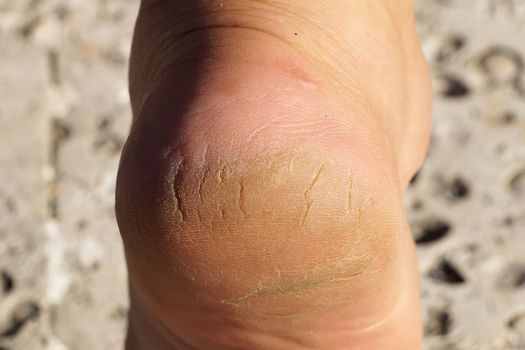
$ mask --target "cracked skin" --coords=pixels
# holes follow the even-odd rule
[[[206,162],[185,156],[185,148],[174,148],[166,158],[157,165],[160,176],[166,179],[164,186],[172,191],[157,188],[145,191],[153,194],[149,213],[144,211],[142,220],[146,220],[156,212],[173,212],[171,222],[150,222],[147,228],[156,232],[155,240],[150,240],[147,232],[140,232],[143,243],[151,247],[145,251],[164,252],[167,266],[186,266],[170,272],[189,290],[206,290],[206,294],[195,293],[195,297],[211,307],[231,307],[244,310],[262,307],[265,299],[280,296],[297,300],[313,298],[334,289],[344,290],[355,279],[376,269],[392,256],[381,248],[387,246],[398,223],[382,223],[380,232],[361,232],[362,221],[370,222],[375,217],[363,215],[361,208],[371,201],[367,183],[356,184],[352,181],[353,173],[362,169],[352,169],[348,158],[319,156],[306,146],[259,151],[259,157],[248,157],[242,154],[208,154]],[[287,315],[291,310],[266,310],[272,314]],[[344,294],[332,299],[333,304],[344,303]],[[248,274],[245,268],[247,263],[258,273]],[[317,251],[322,247],[331,246],[322,255]],[[333,188],[334,178],[338,178],[340,185]],[[238,280],[249,281],[241,286]],[[203,143],[203,149],[212,147]],[[212,274],[221,279],[211,279]],[[305,261],[304,255],[311,257]],[[315,219],[309,220],[311,214]]]
[[[142,121],[132,132],[125,151],[136,156],[122,158],[128,174],[120,180],[121,187],[137,189],[132,193],[119,194],[134,197],[129,200],[119,200],[121,217],[134,212],[135,217],[120,222],[121,230],[128,232],[124,238],[130,263],[142,267],[141,283],[171,283],[168,289],[175,293],[179,302],[211,309],[227,310],[232,316],[247,313],[258,315],[292,315],[307,309],[311,312],[349,303],[348,291],[354,284],[364,286],[368,283],[356,282],[391,274],[382,266],[398,267],[387,262],[397,258],[394,244],[401,229],[399,199],[391,189],[400,185],[387,182],[398,177],[391,174],[383,153],[369,147],[378,136],[353,129],[352,118],[368,119],[360,110],[349,111],[326,98],[314,100],[328,101],[326,105],[312,105],[310,95],[324,93],[319,88],[290,81],[279,91],[229,100],[224,106],[199,103],[199,111],[183,111],[190,122],[176,122],[177,109],[159,114],[154,122]],[[208,96],[221,93],[221,82],[210,82]],[[160,296],[156,298],[176,310],[180,305],[171,305],[174,296]],[[393,298],[386,286],[380,292],[386,301]],[[148,272],[148,265],[156,264],[156,277]],[[150,280],[159,277],[158,270],[163,271],[163,282]],[[238,89],[249,92],[255,90],[241,85]],[[384,212],[392,212],[391,219],[385,220]],[[268,303],[276,298],[282,298],[282,303]],[[292,100],[283,91],[295,93]],[[242,84],[262,84],[243,80]],[[163,157],[159,149],[169,149]],[[266,70],[258,76],[271,76]],[[179,123],[170,129],[164,125]],[[360,291],[356,290],[352,297],[360,296]],[[378,310],[367,310],[371,315]]]

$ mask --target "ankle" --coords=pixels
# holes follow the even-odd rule
[[[323,81],[332,88],[331,94],[347,100],[355,99],[356,95],[366,95],[370,99],[375,99],[378,80],[395,88],[403,79],[392,73],[396,64],[400,67],[404,64],[398,20],[384,1],[373,1],[365,0],[337,3],[295,1],[283,3],[276,1],[232,0],[221,2],[179,1],[144,1],[138,21],[131,67],[131,96],[143,95],[134,99],[134,107],[138,107],[146,98],[148,90],[154,90],[161,80],[189,61],[241,59],[259,50],[259,57],[265,57],[260,50],[270,49],[277,53],[285,51],[287,57],[292,57],[304,67],[309,67],[316,79]],[[387,71],[377,69],[385,59],[390,60]],[[385,56],[384,51],[390,52],[389,56]],[[359,84],[359,92],[355,90]]]

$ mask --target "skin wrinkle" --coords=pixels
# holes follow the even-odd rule
[[[198,184],[198,188],[197,195],[201,203],[202,202],[204,201],[203,193],[205,184],[206,184],[206,179],[208,178],[210,171],[209,167],[206,167],[201,178],[199,179]]]
[[[352,283],[353,279],[363,274],[360,271],[350,276],[341,272],[331,276],[326,276],[316,277],[320,273],[310,274],[305,271],[303,280],[291,285],[283,285],[279,283],[274,287],[264,283],[259,284],[256,289],[251,292],[246,294],[239,298],[232,300],[225,300],[226,304],[249,307],[250,303],[257,303],[257,297],[270,296],[274,293],[278,293],[277,295],[296,293],[309,290],[314,291],[318,288],[323,288],[323,286],[329,286],[335,283]],[[316,170],[304,193],[312,194],[321,177],[325,165],[323,162]],[[291,319],[297,316],[297,313],[283,314],[266,314],[257,311],[257,316],[268,317],[275,317],[279,319]],[[289,154],[293,154],[294,152],[285,151],[278,157],[279,165],[287,166],[287,159]],[[229,185],[234,180],[230,177],[226,177],[224,182]],[[177,164],[181,164],[175,168],[182,168],[182,161],[178,160]],[[316,310],[304,311],[309,314],[313,314]],[[272,157],[274,167],[279,166],[275,162],[275,158]],[[344,196],[344,189],[342,193]]]
[[[219,170],[217,174],[217,178],[220,184],[224,184],[226,179],[227,166],[225,165],[223,165],[220,170]]]
[[[154,80],[159,83],[154,88],[150,89],[149,95],[153,95],[153,92],[158,90],[163,81],[171,76],[172,67],[178,58],[175,56],[180,56],[178,48],[180,41],[187,36],[200,31],[209,31],[214,29],[227,28],[231,28],[251,30],[266,34],[272,36],[300,53],[302,57],[307,57],[312,54],[310,52],[313,50],[299,49],[301,46],[296,42],[285,39],[281,33],[274,33],[269,29],[273,26],[268,26],[266,22],[274,23],[276,19],[269,19],[264,15],[262,19],[258,16],[255,16],[251,19],[250,15],[241,11],[242,15],[235,15],[235,10],[227,10],[222,9],[220,15],[222,16],[226,16],[232,11],[234,15],[231,17],[234,18],[240,17],[247,18],[245,23],[235,23],[230,25],[210,24],[202,24],[196,19],[188,20],[190,21],[196,22],[196,28],[187,30],[177,34],[171,34],[172,38],[170,38],[171,46],[176,47],[172,50],[163,50],[165,51],[174,52],[178,55],[166,54],[170,59],[171,63],[156,65],[159,67],[167,67],[165,72],[157,73],[158,77],[159,78]],[[354,91],[351,95],[358,98],[353,101],[354,105],[357,102],[361,101],[364,96],[360,91],[367,91],[363,87]],[[360,79],[355,79],[354,84],[341,84],[342,91],[348,91],[355,88]],[[219,22],[232,22],[232,19],[227,19],[213,18],[206,21]],[[322,62],[323,69],[334,69],[333,64],[326,62]],[[344,54],[345,60],[343,67],[348,67],[348,55]],[[324,53],[319,57],[324,57],[330,53],[325,53],[326,49],[320,48],[318,49]],[[341,75],[341,71],[330,74],[335,78]],[[166,39],[162,41],[162,45],[168,45]],[[341,57],[340,53],[336,54],[334,52],[334,57]],[[315,43],[318,41],[318,37],[313,40],[309,40]],[[285,15],[288,16],[295,16],[291,12]],[[358,67],[359,66],[356,61],[352,66]],[[340,43],[339,47],[345,47],[345,44]],[[148,98],[144,98],[144,100],[149,100],[149,96]],[[250,8],[246,11],[254,10]],[[151,50],[157,52],[159,50]],[[146,105],[145,101],[142,105]],[[324,31],[319,31],[321,34]]]
[[[148,58],[144,58],[144,62],[156,62],[156,65],[151,65],[147,68],[155,69],[147,74],[142,74],[145,80],[141,82],[142,85],[140,89],[131,81],[131,91],[144,91],[144,86],[148,89],[142,95],[137,105],[135,102],[134,115],[136,116],[141,115],[143,110],[155,93],[163,84],[164,80],[169,78],[172,75],[168,74],[174,69],[170,68],[180,55],[177,49],[176,40],[171,37],[171,32],[167,30],[165,31],[160,30],[156,32],[156,39],[151,41],[157,44],[148,51],[155,55]],[[141,66],[138,68],[134,68],[141,70]],[[162,24],[158,23],[160,27]],[[164,27],[168,27],[166,24]]]
[[[303,194],[308,200],[308,194],[309,196],[318,182],[325,166],[325,163],[322,163],[315,171],[315,173],[312,178]],[[270,168],[278,167],[277,162],[281,165],[281,161],[286,163],[286,157],[287,159],[291,153],[294,160],[295,156],[295,152],[292,152],[285,150],[277,157],[270,157]],[[175,160],[176,165],[174,168],[176,169],[175,174],[175,178],[183,167],[183,160],[172,157],[171,159]],[[224,185],[230,184],[230,177],[222,176]],[[221,207],[221,219],[224,219],[225,215],[225,209]],[[241,186],[239,182],[239,202],[241,202]],[[227,166],[223,166],[221,169],[224,175],[227,170]],[[300,283],[308,285],[310,282],[302,282]],[[217,179],[221,179],[220,175]],[[261,291],[257,292],[261,294]],[[295,288],[290,288],[293,290]]]
[[[311,207],[313,203],[313,200],[311,200],[305,199],[307,203],[305,208],[303,217],[302,218],[301,225],[304,225],[306,221],[308,215]]]
[[[292,155],[289,165],[288,170],[291,175],[294,171],[294,165],[296,157],[295,151],[294,153],[292,150],[291,155]]]
[[[246,140],[247,143],[255,137],[271,127],[273,133],[281,134],[296,138],[307,137],[310,139],[321,139],[321,140],[327,136],[347,135],[353,131],[352,124],[343,118],[324,118],[321,120],[307,120],[300,122],[276,123],[286,118],[281,118],[267,123],[250,134]]]
[[[198,348],[185,341],[181,338],[172,330],[166,325],[163,325],[161,322],[161,326],[160,333],[164,336],[163,340],[167,341],[172,349],[175,350],[198,350]]]
[[[282,160],[282,158],[286,153],[286,151],[281,152],[281,153],[273,155],[270,159],[269,163],[264,172],[261,183],[262,184],[266,182],[271,182],[273,177],[276,172],[277,174],[277,169],[275,169],[276,162]]]
[[[357,61],[350,52],[346,53],[344,62],[340,60],[341,55],[334,53],[332,54],[326,47],[346,47],[347,43],[343,41],[338,33],[330,33],[325,39],[329,41],[333,41],[333,45],[323,45],[324,47],[317,47],[317,50],[307,50],[306,54],[322,65],[333,68],[335,77],[340,74],[346,75],[346,69],[336,69],[337,67],[329,62],[328,56],[335,62],[339,62],[341,67],[347,67],[348,64],[358,66]],[[301,8],[303,12],[299,11],[291,11],[290,5],[284,4],[278,5],[275,1],[270,4],[264,1],[255,1],[260,3],[264,3],[276,8],[283,13],[282,17],[287,19],[294,18],[298,20],[297,28],[303,28],[303,24],[307,23],[311,27],[315,27],[317,33],[324,33],[329,26],[327,24],[334,19],[327,18],[322,21],[315,21],[312,19],[316,19],[324,12],[317,9],[310,9],[306,7]],[[353,89],[358,86],[360,79],[355,79],[352,84],[347,84],[343,89]],[[293,46],[300,46],[296,40],[287,42]],[[355,97],[361,95],[360,91],[366,91],[357,89]],[[298,16],[299,13],[307,14],[304,16]],[[313,40],[314,45],[318,40]],[[320,51],[323,54],[315,54]]]
[[[347,187],[347,202],[345,210],[345,216],[348,216],[350,213],[351,208],[352,204],[352,189],[353,185],[352,174],[350,170],[347,177],[348,184]]]
[[[245,189],[244,180],[241,179],[239,183],[239,193],[238,204],[244,218],[248,217],[244,206],[245,202]]]
[[[186,216],[184,211],[182,197],[179,191],[180,184],[178,181],[179,176],[183,163],[183,158],[179,158],[174,168],[174,173],[172,181],[173,198],[175,202],[176,209],[180,217],[180,221],[185,222],[186,220]]]
[[[247,137],[245,142],[248,143],[256,136],[276,122],[279,120],[274,120],[264,124],[263,126],[259,128],[254,131]]]
[[[232,299],[228,299],[221,301],[224,303],[232,303],[233,305],[240,306],[240,302],[241,303],[250,299],[262,293],[266,287],[264,285],[261,281],[254,291],[240,297]]]
[[[260,16],[260,10],[256,10],[252,8],[246,8],[248,9],[226,10],[216,11],[217,17],[223,16],[222,22],[226,23],[230,22],[229,25],[212,24],[199,28],[193,29],[184,33],[185,35],[202,30],[226,28],[233,28],[256,31],[270,36],[285,44],[287,46],[295,50],[304,57],[310,57],[311,60],[319,61],[319,57],[312,56],[311,50],[299,44],[296,37],[290,32],[290,34],[280,33],[279,32],[283,27],[279,20],[267,15],[263,16]],[[311,79],[307,78],[302,80],[308,84],[313,83]],[[265,9],[262,13],[271,13],[271,10]],[[249,14],[249,11],[254,11],[258,13],[254,15]],[[243,18],[245,22],[239,22],[238,18]],[[214,20],[221,22],[220,18]],[[276,32],[273,28],[279,28]],[[280,15],[280,13],[275,14]]]
[[[358,277],[364,274],[366,272],[357,272],[349,276],[343,277],[337,277],[340,276],[345,275],[345,273],[338,273],[331,276],[319,278],[312,280],[308,278],[305,270],[305,276],[303,281],[286,287],[277,287],[278,292],[282,294],[289,293],[294,293],[308,289],[311,289],[315,287],[321,287],[326,284],[330,284],[333,282],[339,282],[353,280]]]
[[[319,180],[324,167],[326,163],[322,163],[315,171],[315,173],[312,179],[309,183],[307,188],[304,192],[305,197],[308,198],[308,195],[313,189]],[[241,198],[243,197],[241,189],[244,187],[243,181],[239,181],[239,205],[242,201]],[[278,287],[281,291],[285,291],[286,289],[290,289],[290,291],[295,291],[293,290],[301,289],[300,284],[299,286],[287,288],[284,289],[280,287]],[[259,287],[256,292],[251,293],[248,295],[253,295],[260,294],[265,288]],[[345,280],[341,278],[334,277],[326,279],[327,281],[334,280],[334,281],[339,280]],[[273,168],[275,162],[275,158],[272,159],[270,168]],[[299,283],[307,286],[311,283],[306,281]],[[296,158],[295,157],[295,152],[290,152],[292,153],[287,152],[287,154],[293,154],[292,159]],[[224,212],[221,208],[222,216],[224,218]],[[246,299],[246,296],[239,299],[242,300]]]
[[[203,219],[200,208],[197,208],[197,216],[199,223],[203,225],[203,226],[207,226],[206,225]]]
[[[237,298],[220,300],[222,304],[231,304],[239,308],[242,303],[257,297],[291,294],[296,294],[300,292],[311,291],[315,289],[325,288],[331,288],[334,283],[346,283],[352,281],[365,275],[371,275],[377,272],[379,269],[364,269],[348,276],[346,272],[329,273],[329,275],[316,278],[307,277],[307,272],[305,269],[303,280],[292,283],[286,286],[278,284],[273,287],[266,285],[262,282],[259,283],[255,290]],[[281,318],[289,318],[298,316],[298,313],[282,314],[267,314],[260,312],[256,316],[267,316]],[[318,308],[302,312],[300,315],[311,314],[323,309],[320,305]],[[347,304],[347,300],[330,304],[332,306]]]
[[[301,226],[305,224],[308,215],[311,207],[313,203],[313,198],[310,198],[309,195],[315,185],[318,181],[320,177],[320,175],[326,163],[322,163],[316,170],[312,179],[303,194],[305,202],[306,202],[304,211],[301,222]]]
[[[358,209],[358,213],[357,228],[358,232],[361,228],[362,216],[362,207],[360,207]]]
[[[206,164],[206,159],[208,151],[208,147],[209,147],[208,143],[205,143],[202,155],[202,164],[200,165],[205,166]]]
[[[178,71],[177,63],[193,63],[194,57],[186,57],[179,51],[179,44],[183,39],[190,40],[192,35],[197,35],[202,32],[208,32],[214,30],[223,30],[232,29],[254,31],[275,38],[289,46],[294,47],[291,43],[279,36],[268,31],[246,25],[217,25],[219,24],[193,28],[183,32],[174,38],[165,38],[161,41],[160,46],[151,51],[158,53],[156,57],[160,61],[156,66],[155,72],[149,74],[155,76],[154,83],[149,84],[147,92],[141,98],[134,115],[142,115],[149,101],[153,100],[158,91],[162,91],[162,87],[173,78],[173,72]],[[216,60],[215,56],[209,54],[205,57],[199,57],[203,61],[206,59]],[[169,59],[164,60],[165,56]],[[170,35],[168,33],[163,35]]]

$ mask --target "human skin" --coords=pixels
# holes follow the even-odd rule
[[[307,1],[247,0],[215,1],[151,0],[142,2],[131,56],[130,87],[134,118],[131,132],[122,156],[117,184],[116,211],[128,263],[131,309],[126,349],[214,349],[291,349],[419,349],[421,329],[415,248],[402,207],[402,194],[424,159],[430,127],[430,83],[415,31],[412,4],[404,0]]]

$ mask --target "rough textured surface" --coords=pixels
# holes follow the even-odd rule
[[[130,116],[126,86],[127,57],[138,0],[0,0],[0,135],[4,145],[0,157],[0,349],[20,350],[117,349],[122,347],[127,309],[126,276],[122,251],[113,213],[113,190],[118,156],[129,126]],[[405,203],[418,242],[425,317],[425,349],[525,349],[525,236],[521,233],[525,224],[525,81],[524,70],[525,2],[521,0],[416,0],[417,16],[424,49],[432,68],[435,90],[435,125],[428,160],[409,190]]]
[[[0,349],[45,349],[54,350],[77,349],[122,349],[127,307],[126,274],[122,250],[113,212],[114,183],[119,153],[129,127],[130,115],[127,93],[127,58],[134,19],[138,6],[137,1],[0,1],[0,134],[5,146],[0,153],[1,170],[0,195],[0,269],[3,286],[0,295]]]
[[[525,222],[525,143],[523,137],[525,126],[524,76],[523,49],[525,1],[424,1],[418,1],[418,19],[425,52],[432,68],[435,91],[435,123],[429,156],[424,167],[413,184],[406,199],[408,211],[419,243],[420,265],[425,313],[426,349],[525,349],[525,335],[523,325],[525,318],[525,237],[522,233]]]

